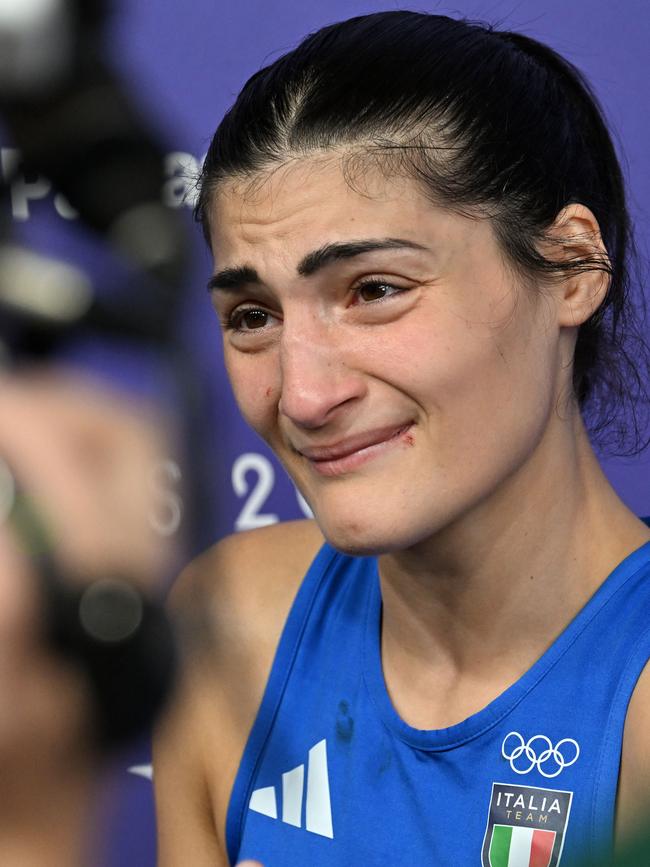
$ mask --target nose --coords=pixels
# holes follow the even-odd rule
[[[289,323],[285,318],[280,348],[281,388],[279,410],[297,426],[307,429],[317,429],[331,422],[343,411],[365,395],[366,383],[361,371],[351,364],[350,350],[335,324],[320,323],[301,317],[300,322]]]

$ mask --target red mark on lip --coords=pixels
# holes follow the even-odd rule
[[[407,445],[412,446],[414,445],[414,439],[413,435],[409,432],[406,432],[403,437],[403,440]]]

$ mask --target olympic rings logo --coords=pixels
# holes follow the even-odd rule
[[[513,731],[506,735],[503,741],[501,750],[503,758],[509,761],[512,771],[523,776],[535,768],[544,778],[553,778],[558,776],[563,770],[576,762],[580,754],[579,744],[574,739],[566,738],[561,740],[554,746],[549,738],[543,735],[535,735],[526,742],[520,733]],[[540,751],[540,745],[544,745]]]

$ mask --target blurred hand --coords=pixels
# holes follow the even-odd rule
[[[153,498],[148,477],[157,461],[168,456],[161,419],[92,381],[66,373],[47,371],[0,377],[0,452],[42,520],[54,544],[56,557],[63,572],[82,579],[113,572],[148,583],[157,577],[168,553],[148,521]]]
[[[142,586],[153,585],[169,551],[150,525],[149,515],[155,499],[148,480],[154,464],[169,455],[161,421],[107,390],[72,374],[31,372],[17,375],[0,375],[0,459],[6,463],[44,527],[61,572],[77,583],[111,574],[133,579]],[[91,749],[89,689],[83,675],[43,646],[40,632],[42,609],[29,546],[10,518],[0,525],[0,788],[0,864],[20,867],[82,864],[81,846],[88,822],[89,792],[93,785],[97,758]]]

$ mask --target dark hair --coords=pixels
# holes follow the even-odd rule
[[[646,374],[650,369],[650,354],[630,301],[630,267],[634,251],[621,168],[599,102],[579,70],[547,46],[519,33],[497,31],[491,25],[412,11],[390,11],[359,16],[323,28],[308,36],[294,49],[251,77],[221,122],[210,145],[199,180],[195,215],[209,238],[209,204],[220,182],[231,179],[258,179],[273,169],[305,154],[336,149],[342,152],[347,183],[372,162],[390,174],[402,172],[416,180],[431,200],[456,212],[489,217],[509,264],[532,285],[534,278],[561,279],[568,274],[600,269],[609,275],[609,287],[602,305],[579,329],[574,357],[573,390],[593,438],[601,447],[618,445],[618,454],[638,454],[645,446],[638,411],[647,398]],[[538,247],[563,206],[582,202],[597,218],[608,256],[591,255],[555,262],[541,255]],[[632,433],[631,447],[625,448],[627,434]]]

